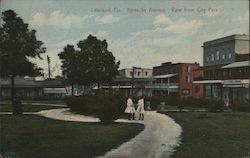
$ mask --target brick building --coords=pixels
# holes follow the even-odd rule
[[[193,84],[194,77],[195,78],[203,77],[202,76],[202,70],[201,72],[199,68],[200,68],[198,63],[177,63],[173,64],[170,62],[166,62],[168,63],[164,63],[160,66],[157,66],[153,68],[153,77],[154,79],[153,84],[148,87],[152,89],[152,94],[158,96],[178,96],[182,98],[186,97],[190,97],[199,98],[203,97],[203,85],[201,84]]]

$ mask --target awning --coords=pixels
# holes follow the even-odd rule
[[[231,68],[242,67],[246,67],[250,66],[250,61],[248,60],[249,61],[245,61],[235,62],[222,67],[223,68]]]
[[[232,85],[245,84],[249,84],[250,80],[249,82],[249,79],[236,79],[232,80],[224,80],[223,84],[226,85]]]
[[[168,78],[179,75],[177,74],[167,74],[165,75],[160,75],[154,76],[152,77],[157,79],[158,78]]]
[[[202,80],[200,81],[194,81],[192,82],[198,84],[211,83],[223,83],[223,80]]]
[[[130,89],[133,87],[130,85],[122,86],[116,85],[118,86],[101,86],[102,89],[110,89],[108,88],[117,89]]]
[[[64,88],[43,88],[43,92],[46,94],[66,94],[66,89]]]

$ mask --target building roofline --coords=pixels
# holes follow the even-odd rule
[[[152,68],[146,68],[138,67],[135,69],[139,70],[138,69],[148,70],[152,70]],[[119,69],[118,71],[125,70],[132,70],[132,68],[121,68],[123,69]]]
[[[234,34],[232,35],[231,35],[219,38],[212,40],[207,41],[203,43],[202,47],[211,45],[219,43],[221,43],[234,40],[244,40],[248,41],[247,40],[249,41],[249,35],[245,34]]]
[[[201,65],[197,62],[189,63],[184,63],[180,62],[176,63],[168,62],[164,62],[166,63],[162,63],[162,64],[158,66],[154,66],[153,68],[157,68],[165,65],[174,65],[187,64],[192,64]]]

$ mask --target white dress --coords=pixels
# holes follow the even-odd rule
[[[145,111],[144,106],[144,99],[140,99],[138,102],[137,112],[141,114],[144,114]]]
[[[127,102],[127,106],[125,110],[125,113],[135,113],[136,110],[135,109],[133,102],[131,98],[128,98]]]

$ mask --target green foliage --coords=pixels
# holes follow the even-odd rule
[[[161,105],[161,103],[165,103],[166,106],[174,106],[179,108],[177,109],[190,108],[206,108],[208,111],[213,112],[218,112],[223,111],[224,107],[224,106],[223,102],[214,100],[202,99],[188,98],[170,97],[149,97],[144,99],[147,101],[150,101],[151,107],[154,110],[160,110],[161,107],[165,105]]]
[[[150,102],[150,106],[152,110],[156,110],[158,106],[159,104],[160,106],[160,103],[164,101],[164,98],[160,97],[159,97],[153,96],[155,97],[145,97],[145,103],[146,101]]]
[[[16,98],[13,105],[13,114],[16,115],[21,115],[23,112],[21,100],[20,100],[17,98]]]
[[[71,84],[75,83],[79,83],[80,78],[79,77],[79,66],[78,68],[79,63],[77,62],[81,61],[77,58],[77,54],[75,49],[73,45],[69,45],[65,46],[62,52],[58,54],[58,55],[62,62],[62,66],[63,74],[66,75],[67,80],[66,81]]]
[[[222,112],[224,109],[224,103],[220,101],[212,100],[207,100],[205,105],[206,105],[207,110],[210,112]]]
[[[0,77],[7,77],[19,75],[21,76],[26,75],[37,75],[40,69],[34,64],[29,61],[28,57],[32,58],[39,57],[40,59],[40,54],[45,53],[45,49],[46,48],[42,47],[43,43],[36,39],[35,30],[28,30],[28,24],[24,23],[22,19],[12,10],[9,10],[2,12],[2,17],[3,23],[0,27]]]
[[[93,115],[98,116],[103,123],[110,123],[117,119],[119,115],[121,115],[125,109],[126,107],[126,98],[122,95],[118,93],[110,92],[104,93],[106,92],[99,91],[94,94],[87,94],[80,96],[74,96],[67,99],[66,102],[70,109],[74,112],[75,112],[87,115]]]
[[[90,35],[87,38],[87,39],[79,41],[77,44],[78,50],[75,50],[74,45],[67,45],[62,52],[58,54],[58,55],[62,61],[62,65],[63,73],[67,75],[67,79],[70,83],[77,84],[88,84],[92,85],[97,83],[98,85],[102,83],[106,83],[110,81],[118,74],[118,70],[120,62],[116,62],[114,57],[112,53],[108,49],[108,45],[106,40],[101,41],[94,36]]]
[[[243,102],[237,101],[239,102],[234,102],[231,106],[230,104],[230,108],[234,111],[237,111],[246,112],[250,113],[250,104],[247,102]]]

